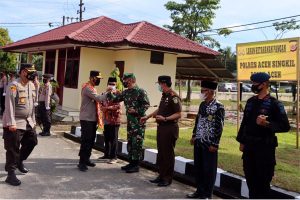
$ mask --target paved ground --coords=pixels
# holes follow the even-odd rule
[[[96,168],[91,168],[86,172],[80,172],[77,168],[79,144],[78,144],[63,138],[58,134],[50,137],[38,137],[39,143],[25,164],[30,170],[29,174],[23,175],[17,171],[17,175],[22,182],[21,186],[17,187],[7,185],[4,181],[6,177],[6,172],[4,171],[5,153],[3,146],[3,139],[0,143],[0,198],[11,198],[15,199],[19,198],[26,199],[28,198],[33,199],[41,198],[45,199],[60,198],[142,198],[146,199],[169,198],[184,198],[186,193],[194,192],[194,188],[185,185],[175,181],[170,187],[160,188],[147,181],[157,176],[154,172],[144,169],[139,173],[127,174],[119,169],[125,162],[120,160],[119,163],[113,165],[98,161]],[[102,153],[97,151],[93,151],[92,159],[96,160]],[[2,125],[0,120],[0,134],[2,138]]]

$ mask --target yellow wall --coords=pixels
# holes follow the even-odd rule
[[[101,93],[105,91],[107,83],[107,79],[115,66],[114,61],[125,61],[125,72],[131,72],[135,74],[137,79],[137,84],[142,88],[146,90],[149,96],[150,101],[151,105],[158,105],[161,97],[161,93],[159,92],[155,83],[159,75],[169,75],[172,77],[173,87],[175,82],[176,67],[177,57],[175,54],[169,54],[165,53],[164,58],[164,65],[152,64],[150,62],[150,51],[138,50],[123,50],[119,51],[105,50],[89,48],[81,48],[80,69],[79,74],[78,89],[74,89],[64,88],[64,95],[63,106],[78,109],[80,108],[80,100],[81,102],[80,93],[81,85],[88,80],[90,70],[97,70],[101,72],[104,79],[102,79],[100,85],[97,89],[98,93]],[[156,108],[152,108],[147,112],[151,112]]]

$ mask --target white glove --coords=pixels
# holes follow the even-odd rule
[[[3,93],[3,96],[6,96],[6,93]]]
[[[46,107],[46,110],[50,110],[50,107]]]
[[[37,107],[38,105],[38,103],[36,101],[34,104],[34,107]]]

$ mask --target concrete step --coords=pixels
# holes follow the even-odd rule
[[[55,112],[57,113],[53,113],[52,116],[53,120],[57,121],[66,122],[78,122],[79,120],[79,116],[70,116],[59,113]]]

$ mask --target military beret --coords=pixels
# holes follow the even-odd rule
[[[212,90],[216,90],[218,85],[218,83],[216,82],[203,80],[202,82],[201,80],[201,87],[204,88],[211,89]]]
[[[135,79],[135,75],[132,73],[124,73],[123,78],[124,79],[131,78]]]
[[[117,79],[114,77],[109,77],[108,79],[108,83],[111,82],[117,82]]]
[[[50,79],[54,76],[51,74],[46,74],[42,75],[44,77],[42,78]]]
[[[259,73],[255,73],[251,75],[250,80],[253,82],[258,83],[262,83],[268,81],[269,81],[270,77],[270,75],[264,72],[257,72]]]
[[[90,71],[90,77],[96,77],[102,79],[101,73],[99,71],[95,71],[94,70]]]
[[[171,83],[171,77],[170,76],[162,75],[163,76],[159,76],[158,79],[158,83]]]
[[[20,67],[20,72],[25,69],[29,71],[30,72],[35,72],[36,70],[34,65],[29,63],[22,63]]]

